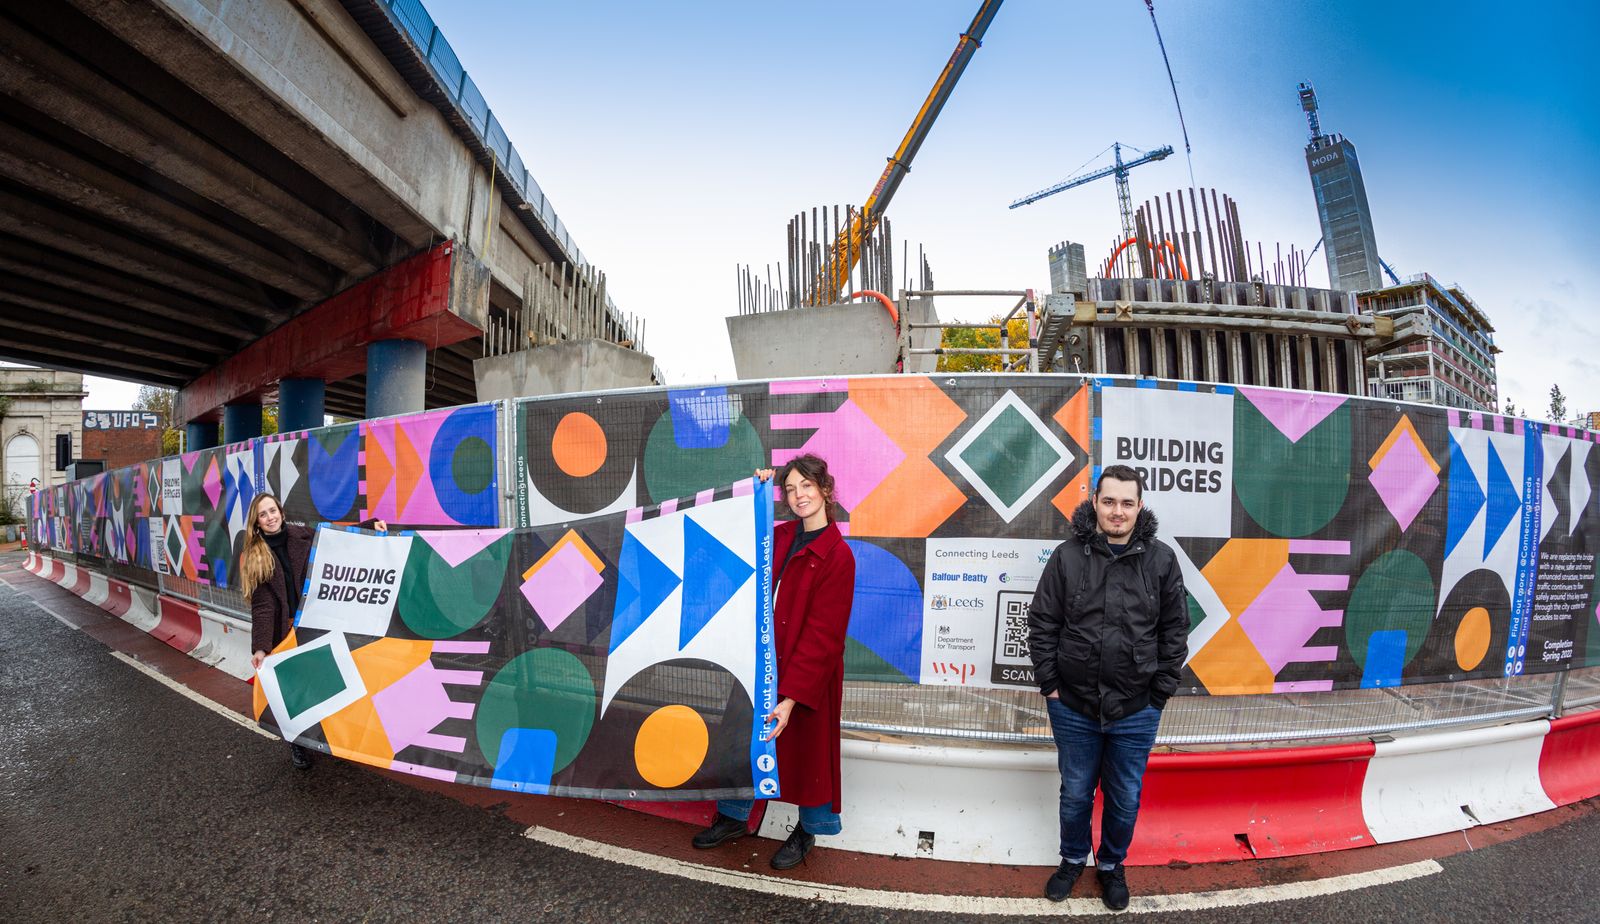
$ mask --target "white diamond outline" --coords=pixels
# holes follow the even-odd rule
[[[991,407],[945,454],[945,458],[1008,524],[1044,492],[1045,488],[1071,464],[1072,453],[1054,434],[1050,433],[1038,416],[1009,388],[1004,396]],[[1014,504],[1006,505],[960,456],[990,425],[1008,407],[1014,408],[1057,453],[1058,461],[1045,471]]]
[[[305,731],[362,699],[368,693],[344,633],[332,630],[316,640],[267,656],[257,674],[257,678],[281,734],[287,740],[293,742]],[[329,648],[345,685],[343,691],[313,706],[292,719],[288,715],[276,672],[280,663],[320,647]]]

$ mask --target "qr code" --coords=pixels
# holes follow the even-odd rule
[[[1012,598],[1001,601],[1004,624],[1001,649],[1002,657],[1009,659],[1026,660],[1030,658],[1027,643],[1029,599]]]

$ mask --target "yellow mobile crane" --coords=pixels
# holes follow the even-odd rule
[[[910,164],[939,114],[1001,5],[1002,0],[984,0],[966,32],[961,35],[955,48],[894,154],[888,158],[887,166],[861,209],[848,224],[840,229],[825,265],[812,280],[805,304],[818,305],[835,303],[861,255],[863,241],[872,234],[909,169]]]

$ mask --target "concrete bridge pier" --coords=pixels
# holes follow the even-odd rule
[[[320,378],[284,378],[279,381],[279,432],[289,432],[321,427],[324,423],[326,383]]]
[[[258,403],[230,403],[223,406],[223,419],[222,434],[230,443],[259,438],[262,434],[263,425],[262,406]]]
[[[212,448],[219,444],[219,430],[217,421],[191,421],[186,424],[185,429],[184,452],[192,452]]]
[[[368,419],[418,412],[425,409],[424,392],[426,365],[426,346],[421,342],[402,339],[372,341],[367,348],[367,372],[366,415]]]

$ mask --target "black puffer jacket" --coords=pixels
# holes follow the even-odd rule
[[[1124,553],[1115,557],[1099,530],[1092,502],[1084,500],[1071,519],[1072,536],[1055,549],[1041,577],[1029,612],[1029,647],[1041,693],[1058,691],[1063,704],[1092,719],[1110,722],[1133,714],[1151,704],[1161,709],[1176,690],[1186,654],[1189,618],[1180,568],[1173,550],[1156,538],[1157,519],[1149,509],[1141,510]]]

